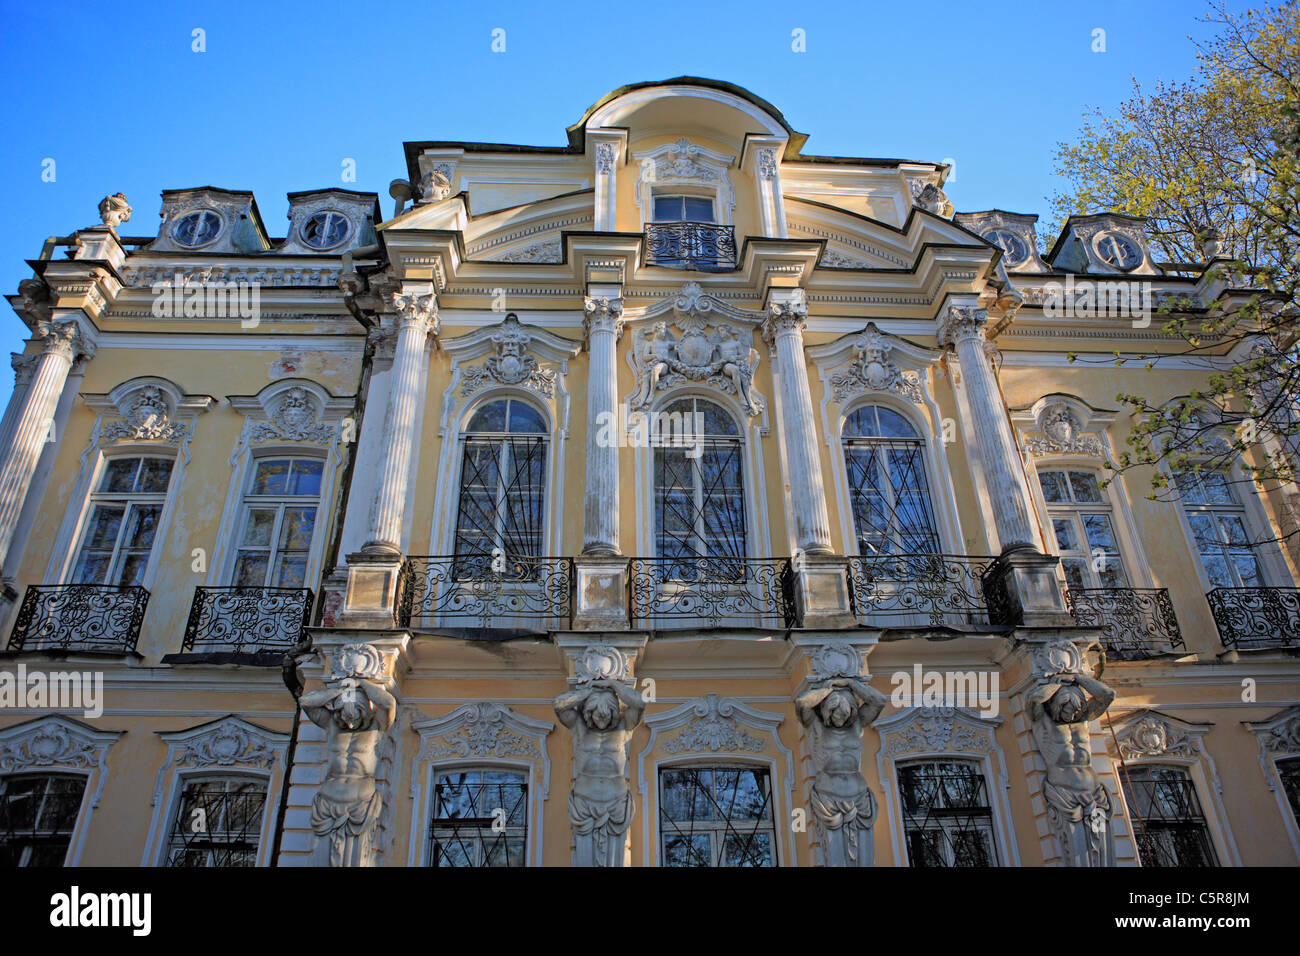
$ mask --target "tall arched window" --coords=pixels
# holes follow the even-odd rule
[[[900,414],[883,406],[868,405],[856,409],[846,417],[842,430],[842,439],[858,553],[862,555],[887,554],[935,554],[940,550],[926,474],[923,441],[913,426]]]
[[[685,398],[672,402],[656,414],[684,416],[680,421],[699,439],[693,447],[659,447],[655,449],[655,531],[658,557],[672,562],[666,577],[675,579],[688,577],[694,566],[691,559],[746,559],[747,543],[743,472],[743,444],[736,420],[718,405],[703,399]]]
[[[496,549],[510,557],[540,557],[545,527],[545,475],[547,451],[547,426],[542,414],[521,399],[507,398],[488,402],[475,412],[462,434],[462,463],[455,543],[458,572],[487,569]]]

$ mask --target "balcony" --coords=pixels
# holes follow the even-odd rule
[[[726,272],[735,269],[737,257],[734,227],[696,222],[667,222],[663,223],[647,223],[644,228],[648,261],[652,264],[670,268],[702,272]]]
[[[686,628],[753,627],[787,628],[796,625],[794,605],[791,594],[790,562],[787,558],[759,559],[684,556],[676,558],[632,558],[629,565],[629,608],[633,628],[680,629]]]
[[[1109,657],[1118,660],[1142,660],[1185,649],[1181,633],[1167,589],[1096,588],[1092,589],[1066,589],[1065,596],[1067,606],[1080,626],[1100,627],[1103,632],[1103,643]]]
[[[32,585],[27,588],[8,645],[10,651],[51,650],[118,654],[134,652],[150,595],[144,587],[88,584]]]
[[[1263,587],[1259,588],[1215,588],[1206,594],[1223,646],[1230,650],[1293,647],[1300,646],[1300,589],[1290,588]]]
[[[402,571],[402,588],[399,600],[399,620],[402,626],[443,627],[517,628],[537,631],[570,629],[572,621],[573,560],[567,557],[497,556],[479,554],[455,556],[410,556]]]
[[[300,641],[303,629],[308,624],[313,600],[312,590],[304,588],[236,586],[232,587],[196,587],[184,636],[183,651],[189,653],[231,653],[250,654],[288,650]]]
[[[850,594],[855,615],[861,624],[868,627],[940,627],[961,628],[987,626],[991,623],[989,597],[985,590],[985,577],[997,561],[993,557],[915,553],[911,554],[880,554],[848,558]]]

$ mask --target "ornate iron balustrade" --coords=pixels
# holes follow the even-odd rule
[[[232,586],[228,587],[196,587],[183,642],[183,651],[250,653],[288,649],[300,641],[303,629],[309,622],[314,592],[305,588]]]
[[[572,623],[573,562],[571,558],[478,554],[455,556],[409,556],[403,568],[398,620],[404,626],[454,626],[458,623],[487,628],[513,626],[543,630],[568,629]]]
[[[737,258],[734,227],[694,222],[670,222],[645,225],[647,257],[652,264],[673,268],[704,272],[720,272],[734,270]]]
[[[30,585],[25,593],[8,645],[9,650],[54,650],[123,653],[134,652],[150,594],[144,587],[88,584]]]
[[[1262,587],[1258,588],[1215,588],[1207,593],[1207,598],[1224,647],[1230,649],[1241,647],[1250,648],[1288,647],[1300,645],[1300,589],[1289,588]]]
[[[685,556],[678,558],[631,558],[629,568],[629,612],[633,627],[683,628],[731,626],[744,627],[797,627],[792,591],[790,560],[786,558],[754,559]]]
[[[990,557],[911,553],[860,556],[848,558],[850,593],[856,618],[867,627],[896,627],[986,625],[990,623],[989,605],[985,590],[985,578],[997,559]]]
[[[1098,627],[1103,630],[1103,643],[1109,656],[1119,660],[1139,660],[1185,648],[1180,629],[1167,589],[1094,588],[1090,589],[1067,589],[1065,593],[1066,604],[1079,625]]]

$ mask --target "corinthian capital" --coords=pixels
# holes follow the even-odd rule
[[[770,306],[761,330],[764,341],[771,345],[783,335],[797,332],[801,334],[806,324],[806,305],[801,294],[785,302],[773,302]]]
[[[972,306],[950,306],[939,324],[937,339],[940,346],[955,345],[967,340],[982,341],[987,320],[987,313],[985,309]]]
[[[584,297],[584,331],[588,339],[594,331],[609,331],[621,338],[624,324],[623,316],[624,304],[622,298],[595,297]]]
[[[392,306],[397,315],[397,326],[401,328],[414,327],[428,334],[436,334],[440,325],[435,294],[396,293],[389,296]]]
[[[95,348],[81,333],[76,322],[63,322],[47,321],[39,323],[35,332],[33,338],[41,343],[44,352],[63,355],[71,360],[94,357]]]

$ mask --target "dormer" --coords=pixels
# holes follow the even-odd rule
[[[1035,227],[1038,219],[1037,215],[1019,214],[995,209],[981,212],[958,213],[954,217],[954,221],[1003,251],[1001,264],[1010,272],[1045,272],[1049,269],[1039,254]]]
[[[290,206],[288,216],[290,224],[286,239],[277,251],[286,254],[319,254],[340,255],[347,251],[374,244],[376,240],[374,225],[381,214],[377,194],[334,188],[297,192],[288,194]]]
[[[1125,275],[1153,275],[1159,272],[1151,257],[1143,219],[1116,213],[1103,213],[1086,216],[1073,216],[1068,219],[1061,234],[1047,258],[1055,272]]]
[[[151,252],[257,253],[269,250],[270,244],[252,192],[227,190],[213,187],[179,190],[163,190],[162,196],[161,224],[158,236],[148,247]]]

